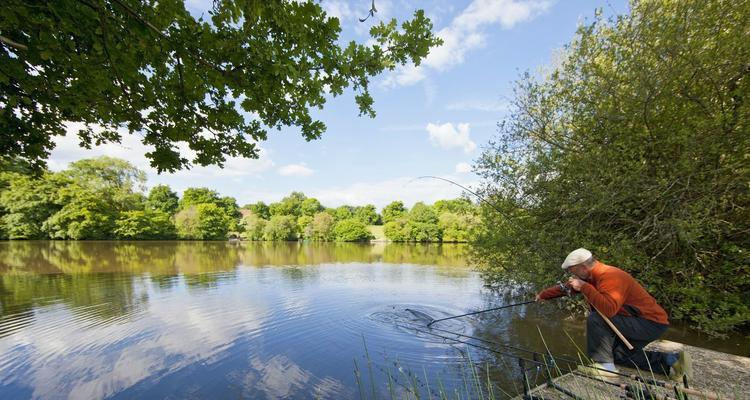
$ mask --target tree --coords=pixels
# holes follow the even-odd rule
[[[478,225],[480,223],[470,214],[458,214],[451,212],[444,212],[439,215],[438,227],[441,233],[441,238],[442,242],[469,242],[473,237],[474,226]]]
[[[254,214],[259,217],[266,220],[270,218],[270,211],[268,205],[261,201],[259,201],[256,203],[246,205],[242,208],[250,210]]]
[[[215,204],[209,203],[201,203],[182,210],[175,215],[175,223],[179,237],[184,239],[207,240],[217,240],[226,239],[228,231],[230,230],[231,218],[227,216],[225,210]]]
[[[335,239],[333,230],[335,226],[335,218],[328,213],[324,212],[320,212],[315,214],[310,225],[307,226],[305,233],[305,238],[315,241],[331,241]]]
[[[344,206],[337,207],[335,210],[335,217],[337,221],[340,221],[353,218],[354,217],[353,208],[352,206],[342,205]]]
[[[399,201],[394,201],[389,204],[385,206],[382,212],[382,219],[383,223],[387,223],[398,219],[402,217],[406,212],[403,202]]]
[[[431,32],[432,26],[422,10],[415,11],[413,19],[398,26],[394,20],[370,28],[372,44],[339,44],[340,20],[327,16],[320,5],[312,1],[214,1],[210,22],[192,17],[182,1],[108,0],[97,2],[66,0],[36,4],[13,0],[3,7],[0,43],[0,103],[5,105],[0,117],[0,130],[16,140],[0,142],[0,154],[21,157],[40,168],[54,146],[53,137],[65,134],[65,121],[84,123],[78,134],[83,146],[121,140],[124,130],[143,133],[143,143],[154,148],[146,155],[159,171],[179,169],[193,164],[222,164],[228,156],[258,157],[257,141],[266,140],[266,127],[296,126],[307,141],[321,137],[326,125],[310,116],[309,107],[322,108],[328,96],[340,96],[349,85],[356,91],[355,99],[360,113],[374,117],[373,100],[369,92],[370,77],[408,62],[418,64],[439,41]],[[182,142],[197,154],[191,161],[176,146]],[[257,115],[257,119],[245,119],[242,113]],[[96,132],[91,124],[101,125],[105,130]]]
[[[476,165],[485,182],[480,194],[494,207],[482,206],[483,225],[471,253],[487,279],[521,281],[544,285],[559,277],[559,260],[570,250],[584,245],[606,262],[620,266],[654,289],[650,292],[669,309],[672,319],[690,319],[697,328],[716,334],[750,324],[750,260],[750,203],[748,158],[750,115],[750,43],[747,39],[749,2],[711,2],[689,0],[681,1],[632,1],[630,14],[608,22],[599,17],[590,25],[581,27],[557,64],[540,77],[525,74],[518,83],[512,112]]]
[[[175,226],[171,219],[170,213],[160,210],[135,210],[121,213],[115,224],[114,234],[120,239],[139,240],[174,239],[177,235]]]
[[[71,193],[82,190],[97,194],[110,202],[112,207],[118,211],[142,208],[144,201],[143,195],[146,179],[145,173],[127,161],[122,159],[103,156],[96,158],[84,159],[72,162],[67,169],[61,172],[75,187],[70,189]]]
[[[273,241],[292,241],[297,240],[297,229],[296,218],[290,215],[273,215],[264,228],[264,234],[263,236],[264,240]]]
[[[203,187],[198,188],[187,188],[183,193],[182,197],[179,202],[179,209],[185,209],[191,206],[201,204],[207,203],[219,205],[220,203],[220,195],[214,190]]]
[[[251,214],[243,218],[241,223],[244,229],[242,233],[242,238],[246,240],[252,240],[256,241],[263,240],[264,231],[268,221],[262,218],[254,213]]]
[[[474,205],[468,199],[462,198],[457,199],[447,200],[439,200],[434,203],[433,208],[435,212],[439,215],[445,212],[450,212],[456,214],[464,214],[469,213],[474,211]]]
[[[62,205],[58,201],[58,193],[61,187],[68,183],[60,174],[47,173],[36,179],[31,176],[11,173],[7,176],[8,187],[0,191],[0,208],[4,210],[4,215],[0,216],[0,221],[6,236],[10,239],[48,239],[48,234],[43,228],[44,222],[61,209]]]
[[[280,202],[273,203],[269,205],[270,214],[273,215],[300,216],[302,203],[306,200],[306,196],[300,192],[293,192],[288,196],[284,197]]]
[[[86,191],[77,191],[72,194],[62,195],[66,200],[63,207],[43,223],[42,229],[48,231],[51,239],[72,239],[76,240],[95,239],[109,239],[114,238],[115,222],[118,216],[118,210],[105,198],[94,192]],[[71,190],[67,188],[62,191]]]
[[[438,221],[438,218],[432,207],[428,206],[421,202],[417,202],[412,208],[409,212],[409,220],[416,222],[429,224],[436,225]]]
[[[384,224],[384,234],[388,240],[395,242],[405,242],[409,241],[409,237],[410,233],[406,229],[406,222],[407,222],[405,218],[400,218],[402,219],[392,220]]]
[[[155,185],[150,191],[145,204],[146,209],[162,211],[170,215],[174,215],[178,208],[179,198],[176,193],[172,191],[168,185]]]
[[[369,204],[361,207],[356,207],[354,213],[354,217],[362,222],[366,225],[374,225],[380,223],[380,217],[377,213],[374,205]]]
[[[337,222],[334,228],[334,235],[337,241],[352,242],[368,241],[373,238],[366,225],[357,219],[353,218],[342,220]]]
[[[318,200],[314,198],[307,198],[302,201],[300,206],[300,210],[301,214],[312,217],[317,213],[323,210],[323,208]]]
[[[302,215],[297,218],[297,232],[299,233],[298,237],[305,239],[309,239],[309,237],[305,234],[309,231],[308,228],[312,223],[314,217],[307,215]]]

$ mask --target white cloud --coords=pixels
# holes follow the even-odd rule
[[[331,17],[335,17],[339,19],[342,23],[350,18],[354,15],[351,8],[347,2],[344,1],[328,0],[320,3],[326,13]]]
[[[446,110],[459,111],[471,111],[496,112],[504,112],[508,110],[509,104],[504,101],[497,101],[482,99],[472,99],[468,100],[464,100],[452,103],[446,106]]]
[[[410,207],[416,202],[420,201],[430,204],[442,199],[451,199],[460,197],[463,191],[460,187],[438,179],[407,177],[401,177],[377,182],[359,182],[346,186],[323,189],[312,192],[307,195],[316,198],[327,207],[336,207],[342,205],[350,205],[359,206],[369,204],[373,204],[379,209],[396,200],[403,201],[406,207]],[[446,178],[468,188],[476,186],[478,182],[466,180],[460,176],[447,176]]]
[[[56,146],[52,152],[48,161],[48,165],[51,170],[57,171],[67,168],[69,163],[82,159],[103,156],[108,156],[124,159],[145,172],[152,178],[158,175],[156,169],[150,166],[150,160],[144,155],[148,152],[152,151],[154,147],[144,145],[139,134],[131,134],[124,130],[118,130],[122,138],[121,143],[107,143],[87,149],[80,147],[76,132],[84,126],[79,123],[68,123],[67,128],[67,135],[54,138]],[[166,177],[194,179],[212,179],[217,176],[224,176],[237,177],[258,175],[273,168],[275,164],[270,157],[268,150],[258,146],[259,159],[249,159],[241,157],[228,157],[224,164],[224,168],[213,166],[195,166],[188,170],[183,170],[172,173],[162,173],[161,176]],[[191,159],[195,157],[195,152],[189,149],[186,143],[182,142],[178,145],[179,152],[185,157]]]
[[[447,123],[440,125],[428,123],[426,127],[431,141],[438,146],[444,149],[461,148],[467,153],[468,153],[476,149],[476,145],[470,138],[470,125],[467,123],[460,123],[455,126],[451,123]]]
[[[488,26],[498,25],[504,29],[510,29],[519,23],[529,21],[549,9],[552,1],[536,0],[523,1],[519,0],[475,0],[452,20],[450,24],[437,32],[437,36],[444,41],[443,45],[432,49],[422,64],[430,68],[443,71],[464,62],[467,52],[482,47],[487,41],[487,34],[485,30]],[[396,70],[386,78],[384,85],[388,87],[398,84],[402,86],[411,85],[425,78],[425,72],[420,70],[418,74],[413,71],[414,66]]]
[[[279,168],[278,173],[283,176],[287,176],[306,177],[311,175],[315,172],[303,164],[290,164]]]
[[[462,163],[458,163],[455,167],[455,172],[461,174],[463,174],[470,173],[472,168],[470,164],[465,162],[460,162]]]
[[[387,87],[406,86],[411,86],[423,80],[426,76],[421,66],[414,66],[412,63],[405,66],[398,66],[394,73],[388,74],[383,82],[383,86]]]

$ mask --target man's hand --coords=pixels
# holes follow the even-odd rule
[[[580,292],[580,291],[582,287],[586,282],[576,277],[572,277],[568,279],[568,285],[573,289],[576,291]]]
[[[540,297],[540,294],[537,294],[535,297],[535,301],[537,302],[541,302],[545,300]]]

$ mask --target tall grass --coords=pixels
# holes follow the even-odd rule
[[[368,385],[361,373],[357,360],[355,358],[355,376],[359,391],[360,399],[416,399],[459,400],[468,399],[491,400],[512,398],[521,395],[524,390],[520,390],[515,381],[521,381],[521,377],[511,380],[513,388],[510,393],[494,382],[490,374],[491,366],[486,361],[481,368],[476,364],[469,351],[459,351],[464,355],[462,362],[457,365],[460,377],[451,376],[452,384],[447,386],[442,376],[429,377],[426,368],[422,366],[421,377],[414,373],[397,358],[391,362],[386,358],[384,367],[377,367],[383,377],[377,383],[372,361],[363,336],[366,363],[368,367],[369,392],[365,389]],[[554,390],[558,398],[604,399],[621,398],[630,398],[640,400],[680,400],[709,398],[696,394],[686,395],[683,385],[663,385],[651,367],[647,370],[636,370],[635,379],[624,377],[619,382],[622,386],[618,387],[603,379],[584,375],[576,370],[577,365],[560,366],[553,357],[541,332],[539,331],[546,353],[542,358],[542,364],[537,369],[537,377],[528,372],[529,381],[537,398],[545,398],[544,391]],[[740,385],[729,390],[734,396],[727,396],[711,391],[721,399],[742,399]],[[586,356],[577,345],[579,365],[588,365],[592,362]],[[507,371],[513,371],[502,355],[501,360]],[[539,368],[541,369],[543,380],[538,379]],[[386,387],[378,389],[384,382]],[[565,332],[571,340],[575,344],[569,334]],[[554,389],[556,385],[563,389]]]

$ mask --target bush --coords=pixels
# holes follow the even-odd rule
[[[244,228],[241,237],[246,240],[251,240],[258,241],[263,240],[263,237],[266,225],[269,222],[254,213],[251,214],[243,218],[241,222],[242,227]]]
[[[335,222],[335,218],[330,213],[324,212],[319,212],[314,215],[311,224],[306,227],[305,234],[305,238],[315,241],[330,241],[335,240],[334,232]]]
[[[351,218],[337,222],[334,229],[334,235],[337,241],[351,242],[368,241],[373,238],[366,225],[357,219]]]
[[[177,213],[175,217],[175,223],[179,237],[184,239],[207,240],[219,240],[226,239],[232,223],[232,219],[227,215],[224,209],[213,203],[202,203],[204,204],[193,205]]]
[[[121,213],[115,224],[114,233],[118,239],[141,240],[174,239],[177,235],[175,226],[167,212],[161,211],[146,211],[136,210]]]
[[[270,241],[293,241],[297,240],[297,230],[296,217],[292,215],[273,215],[266,225],[264,229],[263,239]]]

